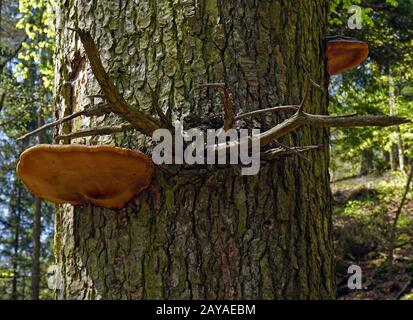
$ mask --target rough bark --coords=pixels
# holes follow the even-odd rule
[[[328,161],[328,129],[302,127],[281,142],[293,146],[321,145],[320,150],[305,154],[310,161],[295,157],[264,163],[258,176],[241,176],[239,167],[161,166],[151,187],[123,209],[115,211],[88,206],[61,206],[56,213],[55,253],[62,278],[61,289],[56,292],[59,299],[156,299],[160,298],[217,299],[326,299],[335,298]],[[55,93],[58,119],[80,110],[89,102],[87,95],[99,93],[99,87],[91,71],[78,38],[68,27],[89,29],[100,50],[104,66],[126,101],[142,111],[156,115],[151,90],[156,90],[159,105],[166,116],[175,120],[185,116],[187,127],[220,128],[222,124],[223,107],[215,88],[203,88],[201,84],[216,82],[225,83],[231,92],[236,114],[274,106],[299,104],[303,97],[305,73],[324,88],[324,92],[311,87],[306,113],[326,114],[328,101],[327,90],[328,81],[322,47],[326,21],[327,1],[216,1],[212,0],[148,1],[62,1],[58,3],[58,27]],[[64,140],[65,143],[93,143],[118,145],[149,152],[147,140],[132,131],[90,139]],[[123,119],[111,115],[76,121],[58,128],[56,135],[99,125],[120,125]],[[241,124],[266,130],[285,119],[290,114],[259,115]]]

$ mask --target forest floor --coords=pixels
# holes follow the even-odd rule
[[[390,268],[387,258],[387,252],[389,245],[390,231],[407,182],[407,176],[400,172],[344,179],[332,183],[332,188],[334,200],[334,237],[337,256],[337,279],[339,299],[352,300],[395,299],[413,299],[413,189],[409,194],[398,223],[396,247],[393,266]],[[353,264],[360,266],[362,270],[362,279],[363,285],[361,290],[349,290],[347,284],[348,277],[347,268]]]

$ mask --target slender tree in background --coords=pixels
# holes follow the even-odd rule
[[[51,206],[35,199],[15,176],[15,167],[20,153],[29,146],[38,143],[37,139],[17,143],[16,138],[24,133],[37,127],[38,123],[50,116],[51,95],[47,86],[50,82],[50,72],[47,79],[43,79],[51,65],[51,45],[54,41],[49,37],[55,30],[47,25],[51,13],[46,6],[47,1],[7,0],[2,2],[0,25],[0,179],[0,269],[6,276],[0,280],[0,299],[34,299],[50,297],[50,292],[46,288],[45,269],[51,262],[51,211]],[[40,141],[47,141],[47,135],[43,133]],[[37,112],[40,106],[43,112]]]
[[[402,171],[404,171],[404,149],[403,142],[399,126],[395,126],[394,129],[396,136],[397,143],[391,145],[391,150],[390,154],[392,170],[395,170],[396,167],[395,162],[397,161],[398,168]],[[394,115],[396,112],[396,104],[395,83],[391,65],[388,65],[388,75],[389,97],[389,103],[390,115]],[[395,146],[396,152],[393,151]],[[396,158],[397,159],[393,159],[395,154]]]
[[[21,225],[20,227],[21,219],[21,189],[15,185],[14,190],[16,194],[16,198],[11,198],[10,211],[12,214],[14,225],[14,230],[12,248],[13,248],[12,265],[12,270],[13,274],[12,279],[12,284],[11,299],[15,300],[18,299],[18,290],[17,286],[19,271],[19,266],[18,261],[20,257],[20,233]]]
[[[56,214],[55,250],[62,280],[57,296],[61,299],[181,298],[194,299],[276,298],[327,299],[335,297],[328,160],[328,130],[305,127],[281,141],[291,146],[322,145],[321,150],[307,154],[309,161],[297,157],[263,164],[258,176],[241,176],[237,167],[160,167],[151,187],[125,208],[117,211],[88,206],[62,206]],[[186,127],[218,128],[222,126],[222,106],[215,89],[201,87],[204,83],[224,82],[231,92],[236,112],[244,112],[277,105],[299,104],[303,98],[306,76],[319,84],[324,91],[310,87],[306,111],[325,115],[328,101],[327,90],[328,83],[322,41],[325,35],[327,15],[327,1],[261,1],[253,3],[241,1],[151,1],[111,2],[99,0],[93,2],[77,1],[71,2],[59,1],[57,11],[57,45],[55,84],[56,116],[61,117],[80,110],[91,102],[89,96],[101,93],[78,37],[69,27],[90,30],[102,57],[104,65],[116,86],[130,104],[148,113],[155,113],[154,104],[158,104],[166,116],[174,120],[185,116]],[[145,151],[148,147],[145,139],[136,134],[122,133],[92,140],[101,144],[111,144]],[[58,131],[78,130],[84,125],[114,124],[123,121],[112,115],[85,121],[76,121]],[[292,114],[279,114],[272,116],[260,116],[242,125],[267,129]],[[93,143],[89,140],[77,139],[70,143]]]
[[[410,167],[410,172],[408,176],[407,181],[404,192],[399,205],[397,209],[391,226],[389,240],[388,250],[387,257],[387,261],[389,265],[389,270],[392,274],[394,272],[393,268],[394,256],[394,252],[396,244],[397,238],[397,229],[400,218],[409,192],[410,192],[412,179],[413,179],[413,164]]]
[[[32,259],[31,282],[32,300],[39,300],[40,284],[40,264],[41,242],[41,217],[42,203],[40,198],[35,197],[34,206],[34,212],[33,231],[32,238],[33,246]],[[38,127],[40,127],[44,124],[42,106],[40,105],[38,109],[37,120]],[[39,144],[45,143],[44,131],[38,134],[38,140]],[[41,100],[41,104],[43,103],[43,99],[39,99]]]
[[[35,298],[39,296],[40,289],[44,290],[45,281],[43,273],[43,282],[40,286],[39,269],[43,261],[47,261],[50,256],[47,252],[46,243],[40,243],[41,234],[46,240],[50,233],[51,215],[47,205],[34,202],[34,198],[15,175],[15,168],[19,154],[30,145],[26,143],[16,143],[16,137],[27,131],[37,127],[37,122],[32,120],[40,115],[35,108],[39,103],[36,87],[30,77],[22,83],[16,83],[7,68],[6,75],[11,79],[9,84],[4,78],[0,82],[3,88],[7,89],[8,97],[0,116],[2,138],[0,146],[1,163],[0,172],[0,223],[5,227],[0,229],[1,234],[0,239],[0,268],[7,273],[12,273],[13,277],[8,281],[5,277],[2,281],[9,282],[10,286],[0,293],[0,299],[8,298],[21,299]],[[43,226],[40,222],[40,211],[43,211]],[[34,291],[26,290],[26,286],[30,290],[30,280]],[[19,121],[9,121],[17,117]],[[15,100],[20,104],[16,108]],[[42,294],[43,298],[49,296]]]

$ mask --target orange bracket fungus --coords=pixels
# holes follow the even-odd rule
[[[126,149],[108,146],[58,145],[39,145],[22,152],[17,168],[17,174],[32,193],[40,198],[59,204],[65,203],[75,205],[91,204],[102,207],[116,209],[122,208],[132,199],[149,186],[155,171],[155,166],[150,158],[143,153]]]
[[[326,37],[326,47],[327,63],[328,73],[331,75],[335,75],[341,73],[345,71],[350,70],[364,62],[368,56],[369,52],[369,48],[367,43],[355,39],[350,37],[336,36],[331,37]]]

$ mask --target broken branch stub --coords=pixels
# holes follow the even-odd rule
[[[262,109],[260,109],[250,112],[238,114],[234,119],[234,121],[238,121],[244,119],[244,118],[253,116],[265,113],[279,112],[286,111],[297,111],[299,107],[299,105],[289,105],[285,106],[280,106]]]
[[[290,118],[271,129],[261,134],[260,137],[261,145],[266,145],[275,139],[277,139],[297,129],[302,126],[306,125],[325,128],[336,127],[336,128],[374,126],[383,127],[403,124],[410,122],[408,119],[392,116],[359,116],[361,115],[339,116],[315,115],[302,112],[298,112]]]
[[[225,117],[224,120],[224,125],[223,130],[227,131],[232,128],[233,124],[235,120],[233,106],[233,102],[230,94],[225,84],[223,83],[208,83],[203,85],[204,87],[211,88],[216,88],[219,90],[220,98],[224,108]]]
[[[225,143],[220,143],[212,148],[213,152],[218,152],[224,149],[227,150],[243,144],[251,145],[251,139],[259,139],[261,146],[265,146],[305,125],[316,127],[327,128],[335,127],[338,128],[355,127],[374,126],[383,127],[403,124],[411,121],[404,118],[393,116],[370,116],[350,115],[338,116],[316,115],[306,113],[299,110],[291,117],[279,124],[255,137],[250,137],[234,144],[230,147]]]

